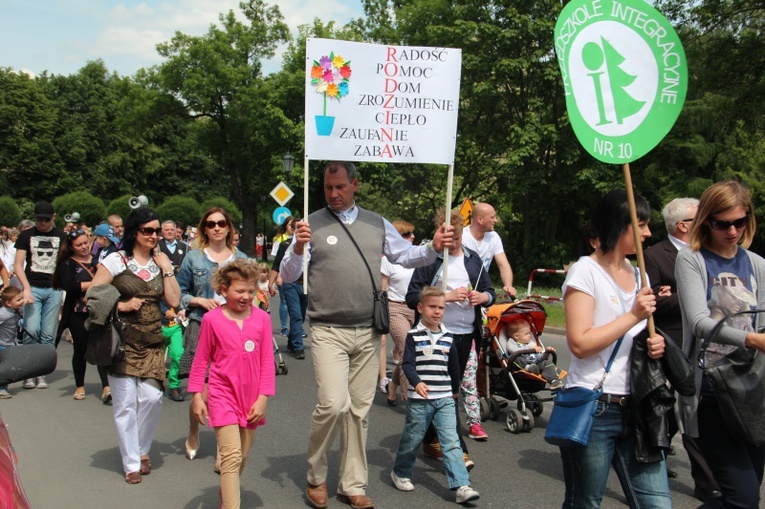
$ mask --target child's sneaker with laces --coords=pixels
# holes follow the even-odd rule
[[[479,492],[473,489],[469,486],[462,486],[457,489],[456,494],[456,502],[459,504],[463,504],[467,502],[476,500],[480,498]]]
[[[471,426],[469,430],[469,438],[479,441],[485,441],[489,438],[487,433],[485,432],[480,423],[476,423]]]
[[[12,395],[5,389],[0,389],[0,399],[8,399],[12,398]]]

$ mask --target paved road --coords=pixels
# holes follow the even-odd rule
[[[73,401],[74,382],[71,373],[71,346],[65,343],[60,346],[58,369],[49,378],[49,390],[22,390],[19,383],[11,386],[12,399],[0,401],[0,412],[7,423],[19,457],[21,477],[35,509],[109,508],[114,509],[157,508],[218,508],[218,477],[213,471],[215,440],[211,430],[202,431],[200,456],[189,462],[183,454],[188,404],[165,399],[161,421],[151,456],[154,471],[137,486],[124,483],[111,408],[101,404],[96,370],[89,366],[86,381],[87,398],[83,401]],[[277,377],[277,395],[269,403],[267,426],[260,429],[242,480],[243,508],[296,509],[307,507],[303,494],[305,484],[307,432],[316,395],[311,358],[301,361],[285,356],[290,373]],[[482,497],[473,507],[546,509],[560,506],[564,490],[558,450],[542,441],[550,410],[547,406],[532,432],[514,435],[505,430],[504,420],[485,422],[490,441],[469,443],[471,458],[477,463],[470,478]],[[371,413],[368,444],[370,483],[368,493],[380,508],[416,507],[420,509],[450,507],[454,494],[446,489],[442,463],[429,459],[418,460],[413,480],[417,488],[411,493],[398,492],[391,484],[389,474],[404,421],[404,407],[389,408],[382,393],[378,393]],[[683,509],[699,506],[693,497],[688,460],[677,439],[678,455],[670,458],[669,465],[681,475],[670,482],[674,507]],[[624,507],[624,501],[615,475],[611,475],[603,508]],[[337,450],[330,455],[329,493],[336,489]],[[552,346],[563,347],[563,337],[547,333],[543,338]],[[348,507],[332,499],[330,507]],[[566,366],[569,360],[562,354],[561,365]],[[286,338],[276,336],[282,348]]]

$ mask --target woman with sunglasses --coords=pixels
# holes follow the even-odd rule
[[[691,360],[699,359],[702,338],[708,338],[720,319],[739,311],[765,308],[765,260],[747,249],[752,243],[756,229],[754,210],[748,190],[737,181],[724,181],[712,185],[702,194],[697,214],[690,232],[689,246],[678,253],[675,271],[683,323],[683,349]],[[681,414],[686,433],[698,439],[698,444],[722,491],[722,497],[707,502],[703,507],[757,508],[765,463],[765,446],[755,447],[729,432],[717,401],[713,384],[695,361],[697,394],[693,397],[680,397]],[[716,340],[707,347],[705,357],[716,352],[723,354],[732,347],[753,348],[765,353],[765,335],[761,332],[765,326],[763,314],[737,316],[723,326]]]
[[[132,211],[126,221],[121,250],[107,256],[99,265],[91,286],[110,284],[119,291],[120,297],[117,306],[120,319],[124,325],[125,360],[108,367],[108,379],[112,394],[113,409],[126,483],[139,484],[144,476],[151,472],[149,453],[158,424],[163,396],[163,384],[165,377],[164,338],[161,332],[160,299],[173,308],[180,305],[180,291],[171,262],[157,247],[161,232],[159,217],[149,208],[139,208]]]
[[[77,230],[67,234],[66,241],[58,256],[55,271],[53,275],[53,289],[64,290],[66,294],[55,341],[57,347],[64,330],[69,329],[73,345],[72,366],[75,382],[74,400],[85,400],[84,380],[86,369],[85,353],[87,346],[88,333],[85,327],[85,321],[88,317],[85,294],[91,285],[95,271],[94,260],[89,247],[89,238],[85,230]],[[105,404],[112,399],[105,369],[99,365],[98,371],[102,387],[102,400]]]
[[[204,213],[198,226],[196,241],[199,247],[189,251],[182,263],[177,276],[181,291],[181,308],[185,309],[189,322],[184,334],[184,351],[181,360],[180,377],[187,378],[196,353],[201,322],[205,313],[220,306],[225,300],[213,290],[211,283],[212,277],[218,268],[238,258],[247,258],[247,255],[235,249],[234,242],[234,226],[230,215],[221,207],[213,207]],[[199,421],[189,405],[189,431],[185,446],[186,457],[191,461],[196,457],[199,446]],[[206,385],[202,397],[206,401]],[[216,458],[216,470],[219,463]]]

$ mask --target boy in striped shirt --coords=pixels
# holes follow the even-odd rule
[[[411,478],[417,454],[428,427],[432,422],[437,431],[443,452],[445,469],[450,490],[456,490],[456,502],[462,504],[479,498],[479,493],[470,487],[470,483],[456,431],[456,420],[455,401],[458,395],[460,378],[456,351],[451,334],[441,323],[445,306],[445,294],[441,289],[429,286],[422,289],[417,309],[421,317],[420,323],[407,334],[402,366],[409,383],[405,425],[391,474],[395,487],[402,491],[410,491],[414,489]]]

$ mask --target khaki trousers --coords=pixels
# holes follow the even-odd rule
[[[215,427],[215,431],[220,459],[221,508],[226,509],[240,509],[240,475],[245,467],[247,458],[254,440],[255,430],[241,427],[235,424],[219,427]]]
[[[318,389],[318,402],[313,412],[307,457],[309,465],[307,479],[310,484],[317,485],[327,481],[327,455],[334,442],[336,435],[340,431],[340,459],[338,492],[349,496],[364,495],[368,480],[368,472],[366,452],[367,418],[375,393],[379,359],[378,352],[381,336],[370,327],[356,328],[342,328],[311,325],[311,330],[313,362]]]

